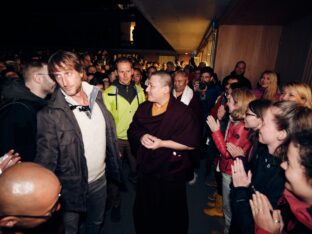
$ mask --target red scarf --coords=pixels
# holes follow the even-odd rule
[[[286,189],[284,191],[284,197],[287,201],[292,212],[298,221],[307,227],[308,229],[312,230],[312,217],[310,213],[309,213],[307,209],[311,207],[311,205],[304,202],[300,200],[292,193]],[[287,225],[287,230],[292,230],[296,224],[297,223],[293,220],[291,220]]]

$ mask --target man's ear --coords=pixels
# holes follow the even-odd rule
[[[33,80],[36,82],[34,83],[41,84],[41,80],[42,80],[41,76],[40,76],[36,74],[33,76]]]
[[[162,87],[164,91],[165,94],[170,93],[170,87],[166,85],[167,86]]]
[[[286,130],[281,130],[280,132],[279,130],[278,139],[278,140],[283,141],[286,139],[288,134]]]
[[[16,226],[16,225],[18,222],[18,218],[14,216],[7,216],[0,219],[0,227],[6,227],[11,228],[15,226]]]

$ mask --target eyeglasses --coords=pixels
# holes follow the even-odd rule
[[[61,79],[62,77],[67,78],[73,75],[73,71],[66,71],[62,72],[57,72],[53,73],[54,78],[57,79]]]
[[[248,112],[244,115],[248,116],[252,116],[257,117],[257,115],[252,113],[248,113]]]
[[[59,198],[61,197],[61,194],[58,194],[58,197],[56,201],[51,209],[47,215],[38,216],[32,215],[18,215],[4,214],[0,214],[0,217],[4,217],[11,216],[22,218],[30,218],[43,219],[47,219],[51,218],[53,213],[57,211],[58,206],[59,202]]]
[[[49,76],[51,75],[48,73],[36,73],[36,75]]]

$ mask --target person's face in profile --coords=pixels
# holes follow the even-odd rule
[[[149,78],[149,83],[147,88],[146,90],[148,94],[148,101],[157,103],[161,101],[164,97],[166,93],[166,89],[159,80],[162,78],[157,75],[152,75],[150,79]]]
[[[286,179],[285,188],[293,193],[302,200],[304,201],[308,201],[311,197],[312,186],[311,181],[306,175],[306,172],[304,167],[301,163],[300,150],[300,145],[294,144],[296,143],[291,142],[289,145],[287,155],[287,160],[281,163],[281,166],[284,170]]]

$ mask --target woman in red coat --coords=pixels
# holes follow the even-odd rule
[[[230,154],[230,153],[227,149],[227,143],[231,143],[236,146],[241,148],[243,151],[241,155],[247,155],[249,149],[251,145],[249,138],[249,130],[244,127],[244,118],[249,102],[255,100],[255,96],[253,95],[251,91],[243,88],[237,88],[232,91],[231,95],[228,96],[228,100],[227,104],[229,111],[230,115],[230,119],[226,130],[225,135],[223,135],[220,128],[220,124],[218,120],[216,121],[213,116],[208,116],[207,123],[213,133],[212,134],[213,140],[216,146],[220,153],[221,158],[218,165],[219,169],[222,173],[222,182],[223,204],[223,210],[225,218],[225,228],[224,233],[228,233],[231,221],[230,196],[231,170],[235,157],[235,156]]]

